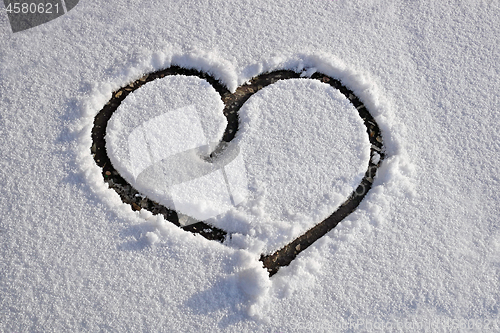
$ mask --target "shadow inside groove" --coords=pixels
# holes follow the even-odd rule
[[[151,73],[114,92],[112,97],[95,118],[92,133],[93,142],[91,152],[97,165],[101,167],[104,180],[109,186],[119,194],[123,202],[131,205],[133,210],[146,209],[154,214],[161,214],[169,221],[180,227],[179,218],[176,212],[141,195],[136,189],[120,176],[111,163],[105,149],[105,137],[107,124],[113,113],[128,95],[148,82],[171,75],[197,76],[209,82],[220,95],[225,106],[223,111],[228,123],[221,142],[214,152],[222,151],[224,146],[234,138],[238,128],[238,112],[241,107],[253,94],[276,81],[301,77],[299,73],[288,70],[282,70],[263,74],[251,79],[248,83],[238,87],[235,93],[231,93],[223,85],[210,75],[196,70],[173,66],[166,69]],[[377,170],[385,156],[384,152],[380,129],[372,116],[356,95],[338,80],[320,73],[315,73],[308,79],[315,79],[330,85],[346,96],[358,112],[364,122],[371,145],[370,154],[370,160],[364,177],[358,187],[338,209],[326,219],[310,229],[287,245],[274,253],[267,255],[262,255],[260,259],[268,271],[270,276],[274,275],[281,266],[287,266],[298,254],[335,227],[338,223],[355,210],[371,187]],[[197,233],[210,240],[224,241],[228,232],[203,222],[199,222],[181,228],[192,233]],[[377,160],[371,157],[377,154],[381,157]]]

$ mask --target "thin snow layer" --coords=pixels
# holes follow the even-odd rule
[[[0,331],[11,332],[61,331],[282,332],[389,331],[460,331],[464,324],[475,332],[499,331],[500,278],[500,181],[499,90],[500,55],[498,45],[500,8],[497,0],[469,1],[338,0],[312,1],[245,1],[217,3],[203,0],[135,2],[115,0],[103,2],[82,1],[65,16],[29,30],[12,34],[4,11],[0,13],[0,208]],[[147,73],[174,63],[211,72],[232,90],[256,74],[275,68],[308,69],[314,68],[340,79],[360,97],[380,124],[388,152],[371,190],[354,213],[269,280],[264,273],[254,252],[236,249],[192,235],[146,212],[132,212],[104,182],[90,154],[92,118],[110,98],[112,92]]]
[[[368,164],[370,145],[363,121],[354,107],[339,91],[328,85],[315,80],[305,78],[279,81],[252,95],[239,111],[240,126],[237,136],[232,144],[238,145],[246,167],[249,191],[246,202],[227,214],[222,221],[212,221],[227,230],[253,236],[249,239],[259,239],[265,253],[275,251],[330,215],[356,189],[364,175]],[[242,246],[240,237],[233,234],[233,242],[238,239],[238,246]]]

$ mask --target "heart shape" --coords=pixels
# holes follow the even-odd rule
[[[48,22],[57,18],[65,14],[75,7],[78,4],[79,0],[39,0],[27,2],[16,0],[3,0],[13,33],[23,31]]]
[[[143,85],[156,79],[174,75],[194,76],[207,81],[220,95],[224,105],[223,112],[228,124],[224,132],[222,140],[208,159],[212,158],[221,152],[225,155],[233,156],[203,174],[208,174],[222,171],[219,180],[231,178],[231,173],[224,172],[224,166],[231,164],[237,154],[228,154],[224,149],[234,138],[238,128],[238,111],[247,100],[258,91],[278,81],[301,78],[301,74],[290,70],[284,70],[263,74],[252,79],[245,85],[238,87],[234,93],[230,93],[224,86],[208,74],[193,70],[173,66],[166,69],[149,74],[114,93],[112,98],[95,118],[92,134],[93,143],[92,150],[96,163],[103,169],[102,173],[106,182],[119,194],[123,202],[130,204],[135,211],[144,208],[155,214],[163,214],[166,219],[187,231],[200,234],[209,239],[222,241],[227,237],[227,232],[203,222],[198,222],[190,224],[183,221],[186,217],[164,206],[146,198],[142,198],[137,190],[129,182],[125,180],[113,166],[106,151],[105,135],[109,120],[129,93]],[[314,73],[308,78],[328,84],[344,95],[357,110],[364,123],[371,146],[368,167],[361,182],[344,203],[330,216],[273,254],[261,256],[261,260],[271,276],[277,272],[279,267],[288,265],[298,254],[333,228],[356,208],[371,187],[376,171],[384,157],[382,140],[380,130],[377,124],[366,108],[351,90],[341,84],[338,80],[320,73]],[[182,110],[182,119],[176,116],[173,122],[184,121],[187,126],[196,126],[194,118],[185,115],[190,115],[190,110]],[[146,160],[160,160],[164,161],[167,156],[183,157],[175,152],[169,151],[160,156],[147,155]],[[168,117],[158,116],[150,121],[151,127],[156,123],[167,125],[173,119],[170,114]],[[137,180],[141,172],[145,170],[150,163],[142,167],[140,163],[136,163],[138,171],[133,179]],[[144,137],[146,132],[136,131],[135,138]],[[201,144],[203,139],[191,139],[186,141],[195,141]],[[151,144],[147,138],[141,142]],[[183,179],[189,181],[189,175],[185,175]],[[197,173],[193,178],[199,178],[201,173]],[[160,172],[153,175],[164,174],[165,170]],[[181,169],[173,173],[182,173]],[[190,147],[183,147],[180,151]],[[131,179],[130,174],[126,178]],[[172,169],[168,166],[166,170]]]

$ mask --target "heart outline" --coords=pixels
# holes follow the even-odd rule
[[[145,208],[155,215],[160,213],[169,221],[187,231],[199,234],[208,239],[223,242],[227,235],[226,231],[201,222],[182,227],[179,222],[179,217],[176,212],[150,200],[146,200],[146,207],[142,207],[144,199],[138,204],[137,190],[119,175],[112,165],[106,152],[104,140],[107,124],[113,113],[130,93],[147,83],[166,76],[175,75],[196,76],[209,82],[219,94],[225,106],[223,111],[228,123],[222,139],[212,155],[222,151],[225,145],[235,137],[238,127],[238,111],[245,102],[256,92],[280,80],[304,77],[303,73],[289,70],[277,70],[255,76],[247,84],[239,86],[232,94],[223,84],[207,73],[193,69],[188,69],[177,66],[171,66],[165,69],[150,73],[124,87],[113,92],[113,96],[103,108],[95,115],[92,131],[92,143],[91,152],[97,165],[102,168],[102,175],[105,182],[119,194],[123,202],[131,205],[133,210],[139,210]],[[365,125],[371,146],[368,167],[361,182],[339,208],[324,220],[308,230],[300,236],[272,254],[266,255],[261,255],[260,259],[270,276],[275,275],[281,266],[288,266],[297,255],[323,236],[354,211],[371,188],[377,170],[386,156],[380,129],[377,123],[366,107],[355,94],[338,80],[332,77],[321,73],[316,72],[306,78],[315,79],[327,84],[340,91],[357,110]]]

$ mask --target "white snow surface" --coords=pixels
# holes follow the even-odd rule
[[[106,148],[112,163],[124,178],[144,195],[197,221],[204,220],[231,233],[231,243],[261,253],[270,253],[279,249],[327,217],[339,207],[358,186],[368,166],[370,146],[365,126],[357,111],[344,95],[332,87],[319,81],[305,78],[280,81],[252,95],[239,111],[239,129],[236,140],[212,163],[204,159],[222,137],[227,122],[222,113],[223,105],[218,93],[205,81],[195,77],[173,76],[156,80],[133,93],[122,102],[107,125]],[[235,192],[242,197],[233,204],[231,196]]]
[[[247,201],[212,223],[231,232],[237,232],[242,235],[231,235],[241,248],[243,239],[250,243],[244,246],[265,253],[276,251],[327,217],[338,208],[359,185],[367,169],[370,152],[370,145],[364,124],[357,111],[344,95],[332,87],[316,80],[303,78],[279,81],[252,95],[239,111],[240,126],[233,144],[238,145],[246,167],[249,192]],[[258,242],[263,248],[259,249]]]
[[[35,28],[12,34],[5,12],[0,12],[0,199],[2,210],[0,221],[0,331],[69,331],[260,332],[405,331],[466,331],[459,326],[466,324],[476,332],[500,331],[500,247],[499,194],[500,144],[499,129],[500,54],[498,46],[500,8],[498,0],[464,1],[342,0],[269,2],[265,1],[211,2],[202,0],[137,2],[121,1],[92,2],[83,0],[66,15]],[[370,191],[357,210],[270,279],[257,258],[262,245],[240,249],[197,237],[148,212],[132,212],[104,182],[90,154],[93,118],[111,97],[112,92],[147,73],[173,64],[209,72],[233,91],[254,76],[275,69],[303,70],[305,78],[316,70],[339,79],[359,96],[381,127],[387,154]]]
[[[198,148],[200,156],[209,154],[221,139],[228,122],[222,112],[224,106],[217,92],[207,81],[195,77],[175,76],[170,76],[160,80],[156,80],[134,92],[124,100],[113,114],[108,125],[105,139],[107,152],[113,164],[127,180],[136,182],[139,175],[147,168],[171,156],[190,150]]]
[[[172,209],[201,220],[216,216],[232,207],[222,171],[203,159],[211,153],[222,138],[227,122],[222,112],[224,105],[219,95],[208,82],[199,78],[182,76],[177,75],[154,81],[129,95],[120,105],[109,121],[106,132],[106,150],[113,165],[126,180],[144,195]]]

